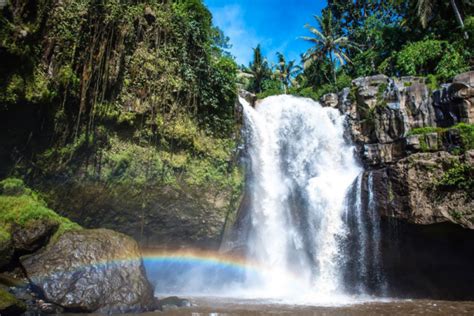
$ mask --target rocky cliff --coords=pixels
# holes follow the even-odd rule
[[[409,77],[394,79],[381,75],[357,79],[352,82],[352,86],[337,94],[325,95],[321,101],[322,105],[335,107],[347,115],[347,135],[355,144],[358,156],[365,169],[362,186],[366,212],[371,195],[382,220],[381,253],[384,275],[389,286],[387,295],[411,297],[426,297],[446,299],[473,299],[472,286],[474,279],[472,268],[474,239],[474,71],[458,75],[449,83],[434,91],[430,89],[423,78]]]
[[[457,75],[451,83],[442,85],[440,89],[432,91],[423,78],[409,77],[394,79],[381,75],[355,79],[349,88],[344,89],[341,93],[325,95],[320,102],[324,105],[338,108],[343,113],[347,114],[348,135],[356,145],[358,155],[368,171],[374,175],[375,196],[380,205],[379,210],[383,216],[403,219],[416,224],[431,224],[445,222],[455,223],[467,228],[474,229],[474,203],[473,199],[474,153],[474,71]]]

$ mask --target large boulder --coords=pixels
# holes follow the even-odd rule
[[[32,255],[21,258],[21,263],[24,268],[29,279],[42,293],[47,301],[61,306],[70,311],[83,312],[116,313],[121,312],[140,312],[150,310],[155,307],[155,300],[152,287],[146,278],[145,272],[138,245],[133,239],[123,234],[104,229],[70,231],[64,233],[45,248]]]

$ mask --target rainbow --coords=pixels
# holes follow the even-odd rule
[[[172,266],[177,265],[194,267],[195,266],[201,266],[215,268],[222,270],[231,270],[238,273],[251,272],[253,273],[264,270],[261,266],[251,262],[242,257],[222,254],[217,252],[192,249],[174,250],[164,250],[149,249],[142,250],[141,254],[133,256],[128,255],[118,256],[112,259],[100,260],[86,264],[79,263],[73,264],[66,269],[63,267],[54,267],[44,275],[37,275],[32,277],[32,280],[37,281],[58,274],[67,273],[71,273],[82,269],[86,269],[91,267],[98,268],[105,268],[107,267],[125,265],[133,262],[138,264],[143,262],[147,269],[154,266],[158,269],[164,265]]]
[[[185,249],[181,250],[144,250],[142,256],[143,260],[146,262],[169,263],[186,263],[205,264],[244,270],[261,270],[263,267],[242,257],[224,254],[212,251],[208,251],[191,249]]]

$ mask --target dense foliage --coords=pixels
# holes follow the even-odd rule
[[[39,177],[77,177],[126,185],[138,191],[142,185],[151,184],[178,186],[185,185],[203,185],[232,191],[239,186],[241,179],[232,159],[235,146],[234,113],[237,67],[232,57],[223,51],[229,41],[212,23],[212,16],[201,0],[151,0],[141,1],[115,0],[111,1],[81,0],[12,1],[3,9],[0,22],[0,116],[5,117],[5,127],[17,113],[35,118],[33,124],[28,120],[20,121],[2,134],[6,138],[24,136],[14,140],[14,148],[8,148],[13,156],[8,158],[16,169],[1,170],[7,174],[13,172],[33,180]],[[29,144],[21,149],[19,143]]]
[[[409,75],[429,77],[430,86],[434,88],[437,84],[450,80],[454,75],[467,70],[474,65],[474,3],[466,0],[440,1],[412,0],[408,1],[390,0],[347,1],[329,0],[314,26],[310,24],[306,25],[309,36],[301,37],[314,45],[302,55],[301,63],[305,68],[293,81],[289,93],[317,98],[328,92],[335,92],[348,85],[351,79],[382,73],[389,76],[404,76]],[[264,96],[277,93],[272,87],[272,91],[258,91]]]

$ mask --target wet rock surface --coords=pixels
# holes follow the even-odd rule
[[[436,139],[436,135],[429,135],[427,139],[422,140],[423,148],[420,147],[418,136],[409,135],[411,129],[426,127],[448,127],[458,123],[474,123],[474,70],[456,76],[451,84],[445,84],[438,90],[431,92],[424,78],[414,77],[391,78],[381,75],[353,79],[352,86],[341,91],[338,95],[328,94],[322,97],[321,102],[323,106],[337,107],[343,113],[347,115],[347,124],[350,136],[357,146],[358,151],[363,161],[367,166],[376,167],[392,163],[407,156],[413,152],[425,150],[434,151],[450,149],[453,145],[450,139]]]
[[[192,305],[190,301],[186,299],[180,298],[176,296],[170,296],[172,297],[168,297],[161,299],[159,299],[158,302],[157,306],[159,310],[166,311],[176,309],[182,307],[191,307]]]
[[[153,290],[146,277],[137,243],[128,236],[105,229],[83,230],[67,232],[38,252],[21,258],[21,263],[34,287],[38,289],[45,298],[45,304],[50,303],[63,307],[66,311],[112,313],[148,311],[155,308],[155,300],[153,296]],[[43,308],[55,307],[43,304]]]
[[[0,269],[1,269],[8,265],[10,262],[12,258],[13,254],[13,247],[12,243],[11,238],[0,239]]]

